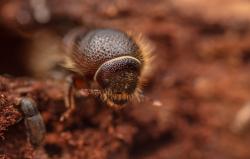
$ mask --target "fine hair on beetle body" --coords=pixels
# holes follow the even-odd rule
[[[64,114],[61,119],[62,120],[70,115],[74,109],[75,105],[74,98],[74,92],[96,96],[103,100],[109,106],[115,109],[120,109],[124,107],[127,102],[135,99],[140,100],[142,93],[142,87],[146,82],[149,75],[151,75],[153,66],[152,45],[144,38],[140,34],[136,34],[131,32],[124,32],[117,29],[98,29],[87,31],[84,29],[75,29],[67,34],[64,39],[64,52],[65,50],[63,67],[74,72],[68,85],[66,91],[65,104],[68,109]],[[96,88],[78,88],[75,84],[77,80],[87,80],[98,84]]]

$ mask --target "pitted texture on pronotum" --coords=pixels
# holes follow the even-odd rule
[[[99,30],[95,30],[88,33],[83,37],[80,35],[78,35],[82,37],[78,38],[76,36],[76,46],[74,49],[73,57],[75,61],[79,67],[83,73],[89,73],[94,74],[100,65],[109,60],[113,59],[117,57],[124,56],[128,55],[137,58],[141,57],[140,56],[140,50],[139,48],[133,40],[133,39],[128,36],[127,34],[117,30],[111,29],[97,29]]]
[[[140,61],[133,57],[129,56],[123,56],[108,61],[101,65],[97,71],[95,75],[95,79],[102,87],[103,88],[109,91],[112,91],[112,93],[119,94],[125,93],[129,95],[133,93],[137,87],[138,77],[140,74],[141,65]]]

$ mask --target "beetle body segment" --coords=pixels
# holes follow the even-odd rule
[[[112,59],[123,56],[131,56],[137,58],[139,57],[139,49],[137,45],[133,42],[133,40],[124,33],[117,30],[107,29],[96,29],[98,30],[91,31],[84,36],[80,34],[80,35],[76,36],[75,41],[75,47],[73,47],[72,58],[76,64],[77,66],[76,67],[80,69],[81,73],[89,74],[94,75],[97,69],[105,62]]]
[[[132,96],[137,86],[138,82],[138,76],[140,75],[141,63],[140,61],[133,57],[129,56],[120,56],[122,57],[115,58],[106,62],[102,64],[96,72],[94,79],[100,84],[105,91],[104,96],[103,95],[104,100],[107,100],[112,99],[108,102],[112,105],[112,101],[115,104],[120,105],[125,104]]]
[[[35,147],[39,146],[42,142],[44,138],[46,131],[42,116],[41,115],[38,110],[36,104],[32,99],[28,98],[24,98],[22,99],[21,100],[21,109],[24,115],[24,120],[27,133],[27,135],[31,144]]]

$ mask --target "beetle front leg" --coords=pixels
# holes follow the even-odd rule
[[[75,109],[75,100],[74,95],[75,91],[74,80],[73,76],[68,76],[66,82],[65,93],[64,98],[64,102],[67,109],[63,114],[60,119],[60,121],[64,121],[65,119],[69,118],[69,117],[73,112]]]

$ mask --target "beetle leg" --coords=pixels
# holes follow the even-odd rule
[[[75,104],[74,93],[75,91],[74,80],[73,76],[68,76],[66,82],[67,82],[66,85],[65,93],[64,98],[65,105],[67,109],[63,114],[60,119],[60,121],[64,121],[66,119],[72,114],[75,109]]]
[[[27,135],[30,142],[34,147],[38,147],[42,142],[45,136],[46,130],[43,119],[37,108],[35,101],[34,101],[30,98],[22,98],[20,101],[21,108],[20,106],[20,108],[22,112],[24,115],[24,119]]]

